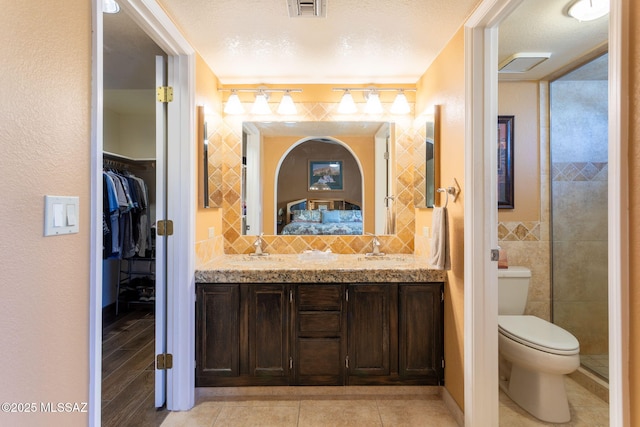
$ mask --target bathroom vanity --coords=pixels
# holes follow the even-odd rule
[[[444,374],[443,337],[443,295],[446,272],[429,269],[424,260],[408,255],[396,255],[372,259],[359,255],[340,255],[329,261],[302,261],[295,255],[256,257],[232,255],[217,258],[196,272],[196,386],[315,385],[443,385]]]

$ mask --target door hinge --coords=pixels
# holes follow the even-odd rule
[[[173,235],[173,224],[172,220],[161,220],[157,221],[157,235],[160,236],[169,236]]]
[[[158,354],[157,356],[156,365],[156,369],[159,370],[164,370],[171,369],[173,364],[172,360],[173,358],[172,354]]]
[[[172,102],[173,100],[173,88],[170,86],[161,86],[157,88],[157,101],[160,102],[165,103]]]
[[[345,368],[349,369],[349,357],[348,354],[345,358]]]
[[[499,249],[491,249],[491,261],[495,261],[495,262],[499,261]]]

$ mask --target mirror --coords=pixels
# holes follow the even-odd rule
[[[439,193],[436,191],[440,184],[440,166],[439,162],[440,140],[440,109],[438,105],[435,105],[432,112],[426,115],[426,122],[424,126],[420,131],[422,141],[417,149],[419,158],[424,160],[424,162],[418,162],[415,173],[415,192],[414,196],[416,208],[432,208],[439,204]]]
[[[435,191],[439,185],[439,141],[440,137],[439,132],[439,107],[437,104],[434,108],[433,115],[428,116],[425,129],[426,133],[425,139],[426,147],[426,207],[433,208],[436,204],[436,196],[440,194]]]
[[[241,234],[296,235],[395,234],[395,194],[393,124],[388,122],[244,122],[242,142]]]

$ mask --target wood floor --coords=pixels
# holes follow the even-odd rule
[[[143,308],[133,309],[115,316],[115,311],[107,308],[103,316],[102,391],[102,426],[159,426],[168,414],[167,410],[157,410],[154,406],[154,385],[155,323],[152,308],[147,309]]]

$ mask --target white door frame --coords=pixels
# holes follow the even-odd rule
[[[174,235],[168,239],[167,250],[168,258],[167,351],[173,354],[174,366],[167,373],[167,408],[171,410],[188,410],[194,405],[195,377],[194,345],[195,339],[194,311],[195,291],[194,275],[195,263],[194,245],[195,233],[195,147],[193,143],[195,135],[195,52],[164,11],[154,0],[119,0],[121,7],[127,11],[135,22],[166,52],[169,58],[169,83],[174,89],[174,101],[169,104],[168,143],[167,167],[168,171],[168,218],[174,221]],[[93,28],[92,57],[91,207],[90,326],[89,336],[90,356],[89,425],[100,426],[101,422],[102,284],[102,193],[103,109],[103,41],[102,0],[92,0],[92,22]]]
[[[498,400],[497,294],[497,274],[494,264],[489,261],[489,249],[497,246],[496,229],[485,225],[497,223],[495,169],[495,119],[497,115],[497,78],[498,24],[520,4],[523,0],[484,0],[465,24],[465,57],[467,130],[465,137],[465,253],[465,319],[464,324],[465,426],[499,425]],[[623,426],[629,423],[628,346],[629,317],[628,306],[622,303],[628,300],[629,285],[628,194],[628,170],[626,160],[628,149],[628,117],[627,100],[621,95],[628,92],[628,78],[624,70],[628,69],[627,42],[623,43],[629,33],[628,10],[630,0],[611,0],[609,31],[609,238],[609,295],[610,425]]]

